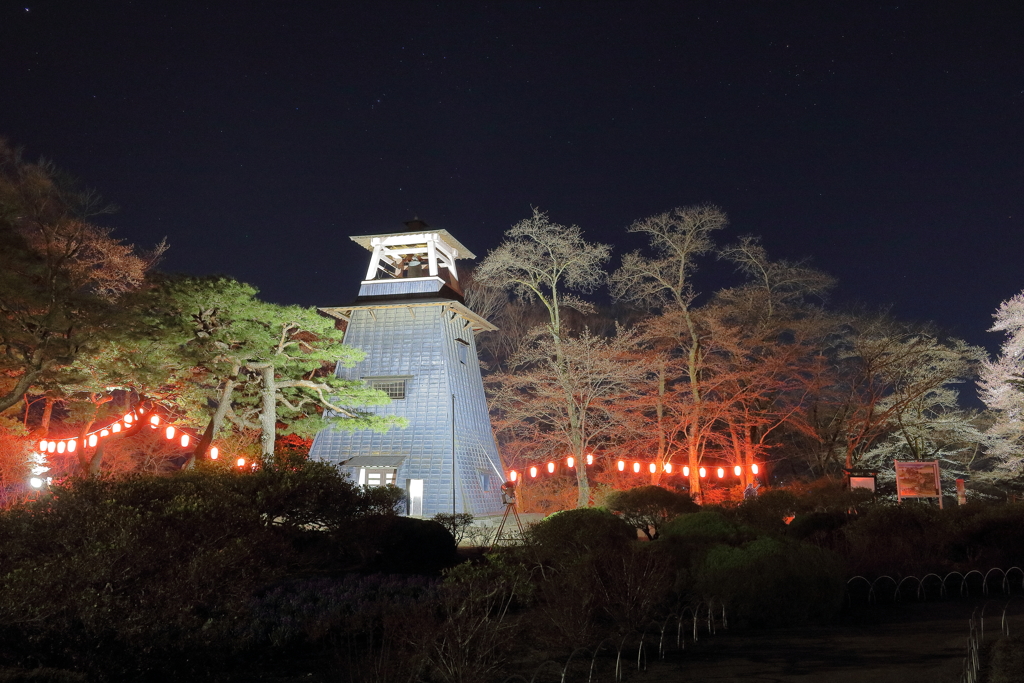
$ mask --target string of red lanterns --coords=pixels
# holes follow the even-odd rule
[[[651,474],[657,473],[658,466],[655,462],[647,463],[646,468],[640,461],[634,461],[629,466],[625,460],[618,459],[614,465],[619,472],[625,472],[628,466],[633,474],[638,474],[645,470]],[[554,474],[557,466],[555,461],[549,461],[544,467],[548,474]],[[508,473],[508,480],[514,482],[518,480],[520,475],[518,471],[511,469]],[[674,470],[672,463],[664,463],[661,470],[666,474],[672,474]],[[531,478],[536,478],[540,469],[536,466],[530,466],[527,471]],[[738,477],[742,475],[744,467],[736,464],[732,469],[733,474]],[[761,471],[758,464],[754,463],[749,466],[750,474],[757,475]],[[576,460],[570,456],[565,459],[566,468],[573,469]],[[708,469],[702,466],[698,470],[699,478],[708,478]],[[720,480],[726,476],[726,468],[718,467],[716,471],[717,476]],[[679,472],[685,477],[690,477],[690,466],[683,466]],[[587,465],[593,465],[593,455],[587,454]]]
[[[84,447],[96,447],[99,440],[128,429],[134,425],[146,412],[144,408],[139,407],[110,424],[93,430],[80,437],[73,437],[61,439],[46,439],[39,441],[39,453],[74,453],[78,448],[80,444]],[[194,438],[198,438],[194,433],[190,433],[180,427],[168,424],[165,429],[165,437],[169,440],[174,440],[177,435],[181,448],[187,448]],[[154,413],[149,416],[148,420],[150,428],[157,429],[161,422],[160,416]],[[208,453],[211,460],[217,460],[219,456],[219,448],[215,446],[210,446]],[[239,458],[236,464],[241,468],[247,463],[244,458]],[[32,478],[32,484],[37,488],[36,484],[37,478]]]

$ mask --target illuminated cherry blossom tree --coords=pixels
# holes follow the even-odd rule
[[[992,438],[991,453],[998,457],[1003,467],[1015,475],[1024,469],[1024,291],[1002,303],[994,315],[995,323],[989,331],[1004,332],[1006,337],[995,360],[986,360],[982,367],[978,384],[980,397],[995,415],[995,422],[988,431]]]

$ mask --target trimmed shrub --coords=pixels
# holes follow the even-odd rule
[[[787,528],[787,535],[791,538],[811,543],[815,545],[837,551],[845,549],[845,535],[842,530],[851,518],[845,512],[813,512],[813,513],[797,515]]]
[[[416,573],[438,575],[443,570],[454,566],[460,561],[454,538],[446,528],[435,521],[388,515],[360,519],[353,523],[359,539],[359,546],[370,553],[364,559],[362,570],[387,574]]]
[[[239,625],[249,618],[252,596],[297,576],[365,570],[436,573],[457,561],[452,536],[437,523],[369,513],[376,506],[335,470],[312,462],[300,468],[242,473],[201,468],[169,477],[137,476],[120,479],[75,480],[53,488],[53,495],[0,513],[0,661],[80,670],[110,678],[144,680],[158,671],[167,677],[191,678],[238,664],[230,660],[245,646],[235,636]]]
[[[741,526],[721,512],[715,511],[703,511],[695,513],[683,515],[664,525],[658,545],[658,550],[671,558],[676,570],[675,581],[675,591],[681,595],[694,593],[694,575],[699,569],[707,553],[716,546],[735,546],[752,539],[756,536],[752,531]]]
[[[697,512],[701,509],[687,494],[678,493],[659,486],[648,485],[612,493],[607,500],[608,508],[619,514],[624,521],[645,534],[650,541],[659,537],[659,530],[666,522],[682,514]]]
[[[948,548],[951,541],[946,521],[950,518],[937,508],[926,504],[912,502],[908,504],[876,506],[865,515],[843,527],[849,546],[849,558],[852,573],[871,576],[888,575],[923,575],[932,571],[942,571],[949,566]]]
[[[711,546],[717,544],[734,544],[747,540],[752,536],[749,531],[741,527],[721,513],[713,511],[703,511],[681,516],[667,523],[662,530],[662,535],[667,538],[677,539],[688,544],[702,546]]]
[[[269,590],[251,601],[251,617],[242,623],[237,635],[240,641],[257,648],[269,646],[279,647],[315,643],[328,637],[336,639],[342,636],[359,636],[371,640],[386,627],[400,625],[418,605],[428,605],[436,596],[438,580],[419,576],[347,575],[336,579],[321,578],[292,581]]]
[[[612,550],[636,539],[636,533],[634,528],[604,508],[581,508],[554,513],[529,529],[528,534],[529,541],[536,546],[543,556],[549,558],[571,555],[577,556],[596,550]]]
[[[755,498],[746,499],[736,508],[735,515],[742,522],[762,531],[774,534],[782,533],[786,527],[784,518],[794,515],[801,508],[801,502],[795,494],[787,490],[780,489],[766,491]]]
[[[951,539],[951,555],[953,559],[973,568],[985,568],[998,567],[1006,569],[1012,566],[1024,566],[1024,504],[1016,504],[984,506],[970,505],[953,511],[949,532]]]
[[[1024,638],[1020,634],[1000,639],[995,644],[990,651],[989,666],[989,675],[987,679],[990,683],[1018,683],[1024,679]]]
[[[705,599],[716,597],[723,601],[737,623],[755,627],[789,626],[812,621],[825,621],[835,617],[841,606],[845,588],[844,572],[838,559],[828,551],[806,544],[762,537],[738,547],[718,546],[708,552],[695,572],[696,588]]]

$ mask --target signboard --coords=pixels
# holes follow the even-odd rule
[[[865,489],[875,493],[876,485],[876,478],[873,476],[862,476],[850,475],[849,480],[849,485],[851,489]]]
[[[925,462],[895,462],[895,467],[898,499],[901,501],[908,498],[938,498],[940,509],[942,505],[939,464],[937,460]]]
[[[873,494],[876,492],[877,470],[858,468],[856,469],[844,469],[847,484],[850,489],[860,489],[869,491]]]

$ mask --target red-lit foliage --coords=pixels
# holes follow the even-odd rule
[[[307,461],[313,438],[303,438],[295,434],[277,435],[274,450],[274,455],[276,463],[281,466],[290,467],[298,466]]]
[[[517,489],[517,508],[522,512],[550,514],[554,512],[576,508],[577,491],[575,477],[571,475],[559,475],[551,476],[546,474],[538,474],[538,478],[523,477]]]
[[[20,499],[25,491],[25,483],[30,475],[30,464],[28,460],[34,441],[25,436],[20,436],[1,426],[0,427],[0,507],[6,507]]]

